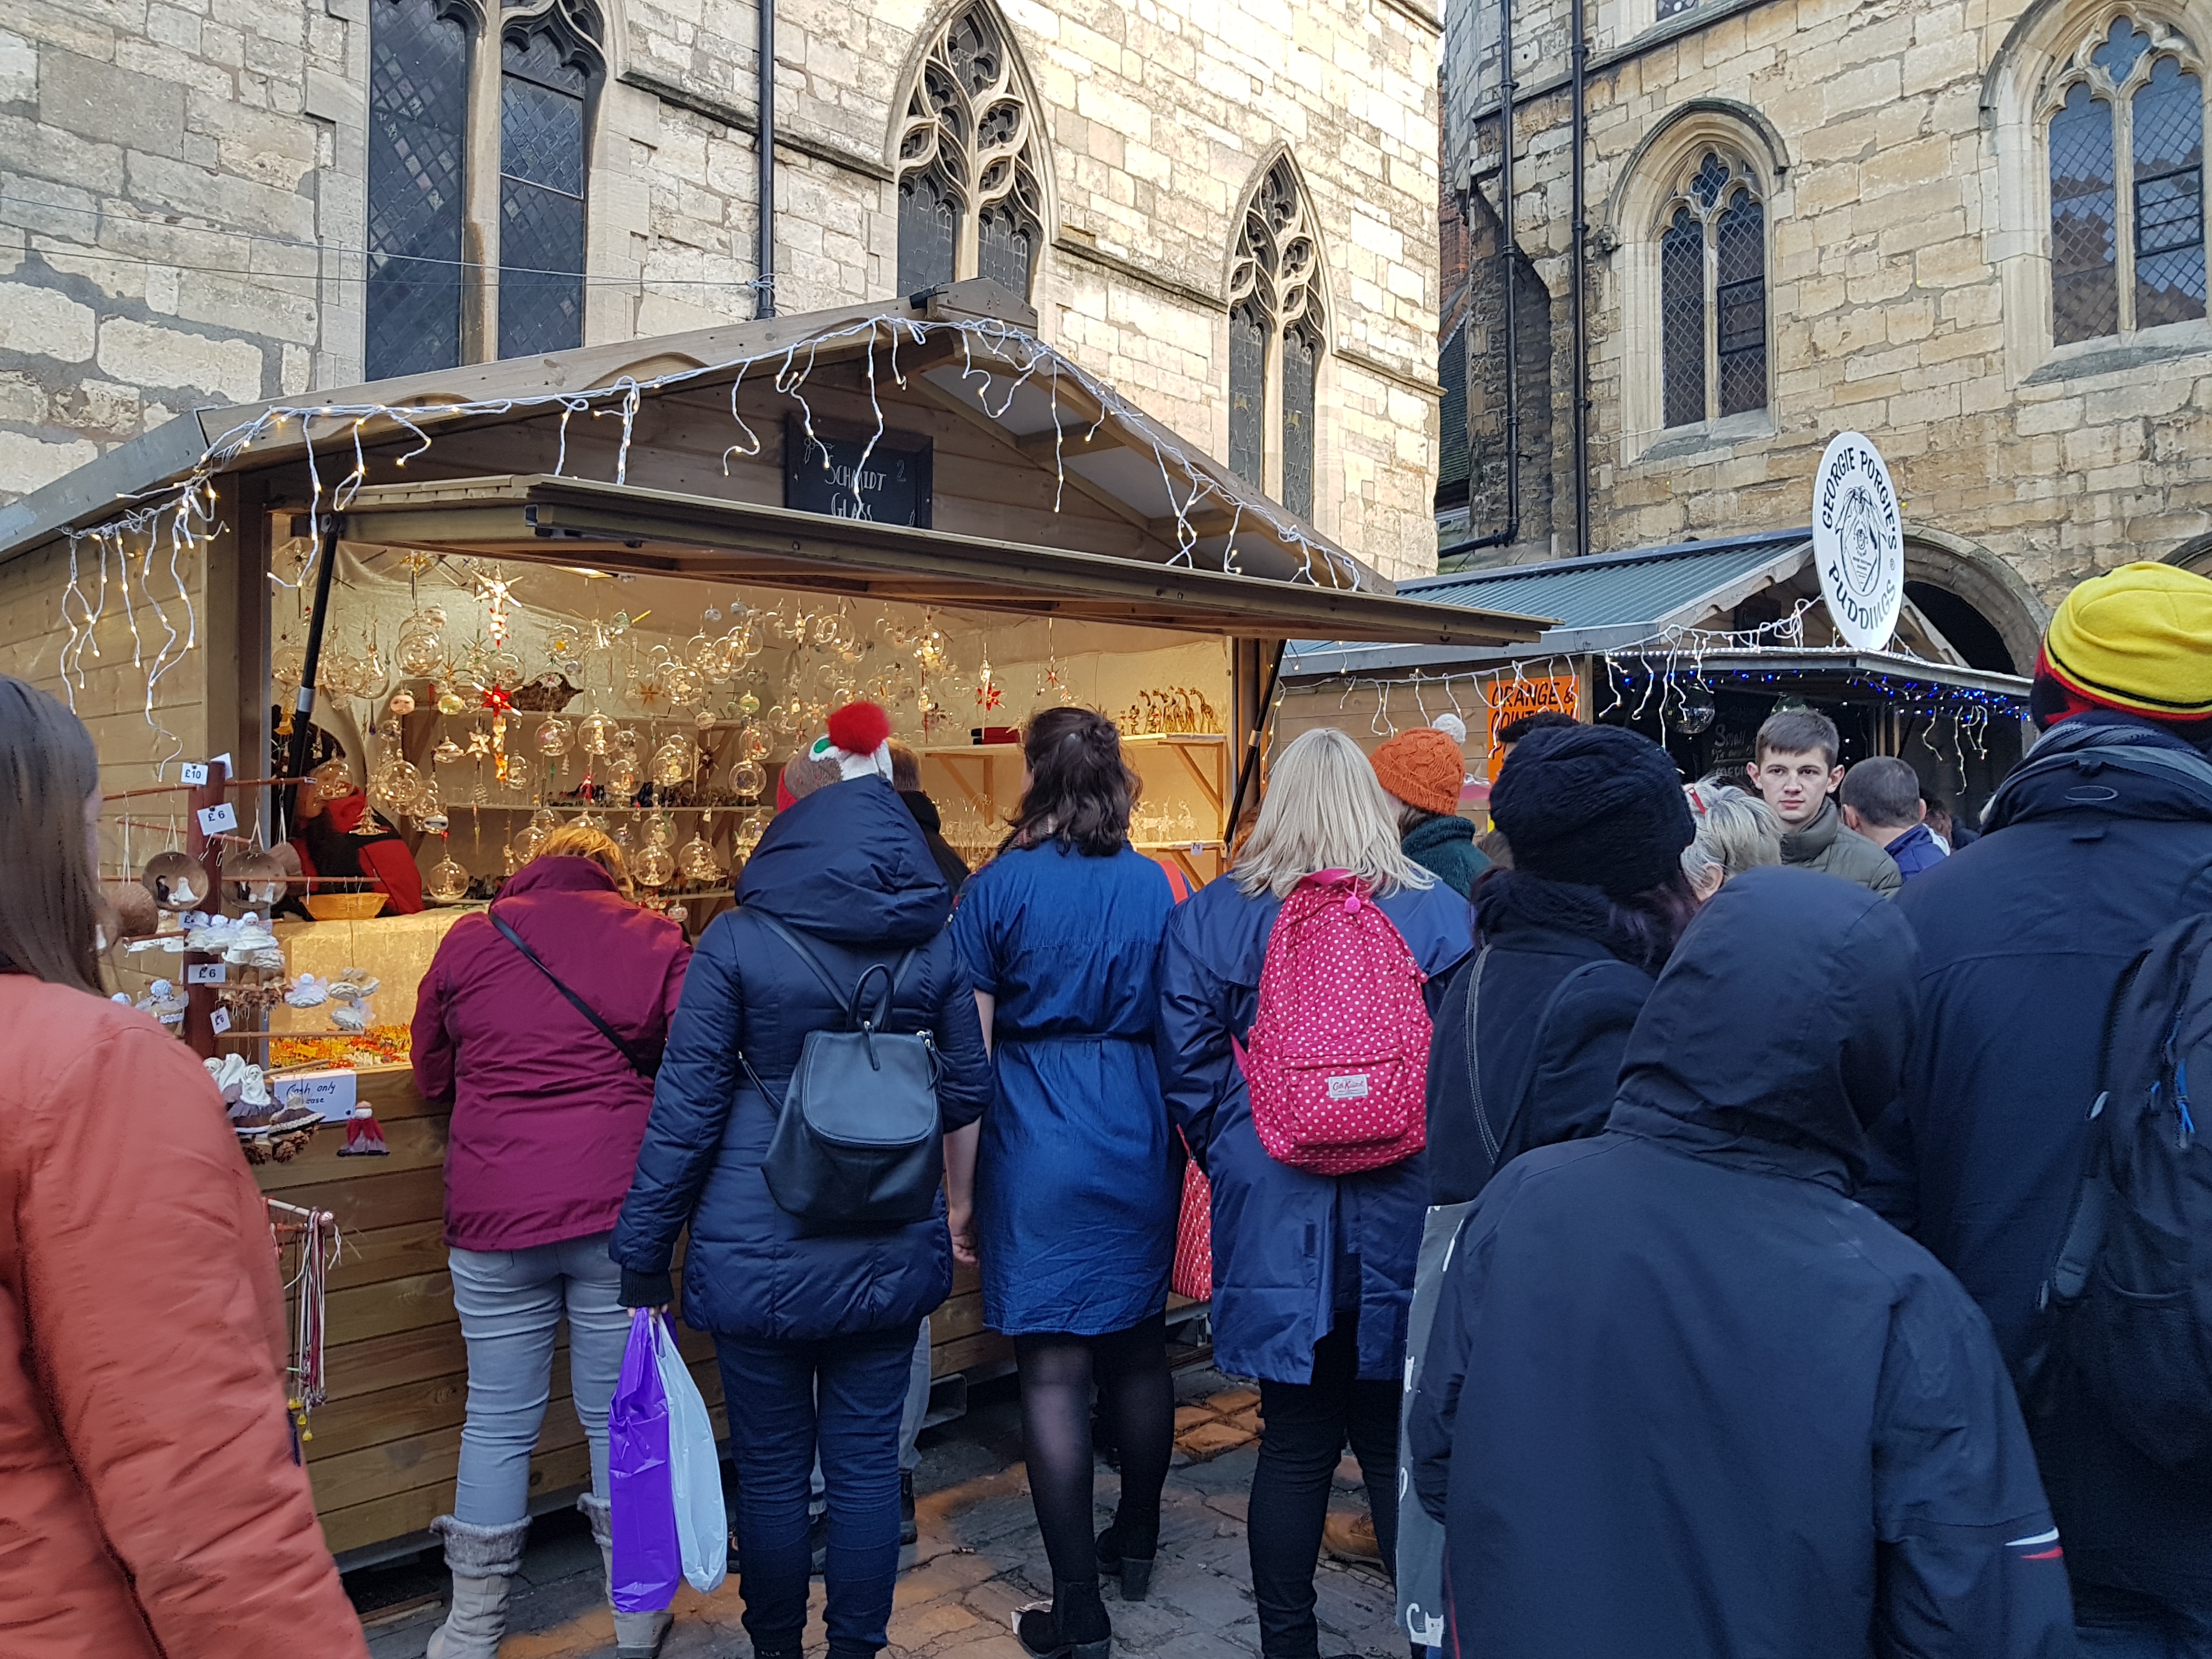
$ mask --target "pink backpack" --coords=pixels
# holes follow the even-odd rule
[[[1425,1091],[1431,1025],[1421,994],[1425,977],[1398,930],[1348,872],[1331,869],[1305,878],[1285,900],[1270,933],[1243,1061],[1255,1127],[1264,1150],[1277,1161],[1317,1175],[1339,1176],[1386,1167],[1421,1152],[1425,1143]]]

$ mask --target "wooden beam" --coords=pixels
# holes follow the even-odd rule
[[[943,389],[924,378],[913,382],[927,398],[958,415],[1010,451],[1017,458],[1031,460],[1020,447],[1020,441],[966,400]],[[1065,483],[1136,527],[1151,532],[1151,520],[1139,509],[1077,473],[1062,470],[1059,475]],[[1047,434],[1046,457],[1050,457],[1049,437]],[[1092,453],[1105,447],[1094,445]]]

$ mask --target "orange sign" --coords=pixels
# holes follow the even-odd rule
[[[1489,753],[1486,773],[1494,781],[1504,762],[1498,738],[1500,727],[1527,715],[1547,710],[1578,719],[1578,680],[1571,675],[1492,679],[1486,687],[1488,717]]]

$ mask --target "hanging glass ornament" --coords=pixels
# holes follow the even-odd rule
[[[300,646],[286,645],[276,648],[270,655],[270,673],[273,684],[288,693],[296,691],[304,674],[305,652]],[[288,697],[283,700],[289,703],[292,700]]]
[[[416,699],[410,691],[402,688],[392,694],[386,705],[386,718],[404,719],[416,712]]]
[[[703,699],[707,691],[707,678],[696,669],[683,664],[671,664],[663,670],[661,677],[670,708],[678,709],[693,707]]]
[[[371,777],[367,789],[373,805],[390,815],[405,817],[414,815],[426,784],[422,774],[410,763],[394,757],[381,763]]]
[[[434,763],[441,766],[450,766],[465,758],[468,752],[460,744],[450,738],[446,738],[434,746],[431,755]]]
[[[627,803],[635,798],[640,788],[642,780],[638,764],[633,757],[617,755],[613,759],[605,780],[610,799]]]
[[[739,696],[737,701],[738,713],[744,717],[750,718],[757,713],[761,706],[759,698],[752,690],[747,690]]]
[[[630,863],[631,874],[637,884],[649,889],[657,889],[665,884],[675,874],[675,863],[668,851],[656,842],[643,848]]]
[[[471,882],[469,872],[448,854],[433,866],[428,876],[426,886],[429,897],[441,903],[453,903],[466,897]]]
[[[416,828],[427,834],[444,836],[448,827],[448,818],[441,792],[434,781],[425,781],[421,787],[414,804],[412,814]]]
[[[757,848],[764,832],[765,825],[759,813],[747,817],[740,824],[733,837],[733,851],[739,859],[749,858]]]
[[[714,881],[724,872],[711,845],[696,832],[694,836],[684,844],[677,856],[678,870],[688,879],[702,884]]]
[[[615,738],[615,752],[634,761],[641,755],[642,749],[642,737],[635,728],[625,727],[617,732]]]
[[[586,716],[577,726],[577,735],[580,745],[584,753],[594,757],[604,757],[615,752],[618,725],[611,716],[596,713]]]
[[[541,754],[550,757],[565,756],[573,745],[572,728],[567,720],[556,715],[549,717],[536,728],[534,741],[537,750]]]
[[[672,815],[661,813],[653,815],[647,822],[646,832],[647,842],[665,849],[673,848],[675,840],[676,824]]]
[[[732,769],[730,776],[730,786],[733,793],[741,799],[750,800],[757,799],[766,787],[767,778],[765,770],[757,760],[749,758],[739,761]]]
[[[492,653],[484,660],[482,671],[485,678],[499,690],[511,693],[523,684],[527,675],[520,658],[512,652],[501,650]]]
[[[436,707],[440,714],[447,716],[458,715],[465,712],[468,705],[455,690],[448,686],[439,693],[436,702]]]
[[[1711,728],[1717,718],[1717,708],[1712,691],[1700,682],[1693,682],[1680,689],[1678,707],[1673,722],[1677,729],[1687,735],[1698,735]]]
[[[670,737],[654,751],[649,773],[656,785],[672,786],[686,781],[691,775],[696,746],[690,739],[681,737]]]
[[[426,677],[437,673],[444,651],[443,633],[447,617],[441,608],[432,606],[410,616],[403,623],[392,658],[399,671],[411,677]]]
[[[555,664],[564,669],[580,667],[584,661],[586,647],[585,637],[580,629],[571,623],[557,623],[548,631],[546,650]]]
[[[703,706],[694,714],[694,726],[702,733],[713,728],[717,721],[717,716],[710,708]]]
[[[757,761],[763,760],[769,752],[770,746],[767,737],[756,726],[748,726],[741,732],[739,740],[740,759]]]

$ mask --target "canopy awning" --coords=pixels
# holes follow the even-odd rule
[[[1145,625],[1249,637],[1314,636],[1463,649],[1534,642],[1548,625],[1546,619],[1339,587],[814,514],[744,501],[561,477],[521,474],[363,488],[343,510],[341,539],[356,544],[825,592],[902,602]]]

